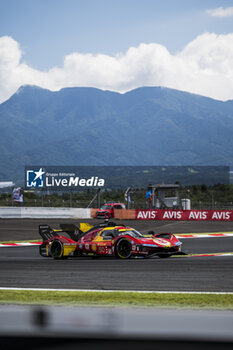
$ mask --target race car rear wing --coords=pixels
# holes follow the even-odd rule
[[[40,236],[44,239],[42,240],[44,241],[48,240],[53,237],[57,237],[60,235],[54,231],[49,225],[39,225],[39,232]]]
[[[83,234],[83,231],[79,229],[76,225],[72,224],[60,224],[60,230],[56,230],[52,229],[49,225],[39,225],[39,233],[43,240],[44,241],[51,239],[53,237],[59,237],[59,233],[65,232],[66,233],[70,236],[70,238],[76,241],[79,239],[81,234]]]

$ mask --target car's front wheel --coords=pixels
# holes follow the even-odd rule
[[[123,238],[119,240],[118,240],[115,247],[115,255],[119,258],[126,259],[131,257],[132,249],[131,243],[127,240],[128,239]]]

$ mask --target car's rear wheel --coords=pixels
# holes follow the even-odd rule
[[[55,259],[60,259],[64,256],[63,255],[64,250],[62,242],[56,239],[57,240],[55,240],[51,243],[50,250],[50,255]]]
[[[126,259],[131,257],[132,249],[131,243],[128,240],[124,238],[121,238],[123,239],[118,240],[115,247],[115,253],[118,258]]]

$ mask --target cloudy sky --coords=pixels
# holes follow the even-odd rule
[[[233,0],[102,0],[0,0],[0,103],[9,98],[21,85],[30,84],[53,90],[58,90],[64,87],[77,86],[89,86],[123,92],[142,86],[163,86],[191,92],[222,100],[233,99]]]

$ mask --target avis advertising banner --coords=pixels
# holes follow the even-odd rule
[[[139,220],[179,220],[183,221],[188,220],[206,221],[210,220],[219,221],[233,221],[233,211],[229,210],[230,211],[224,210],[174,210],[150,209],[148,210],[136,210],[136,219]]]

